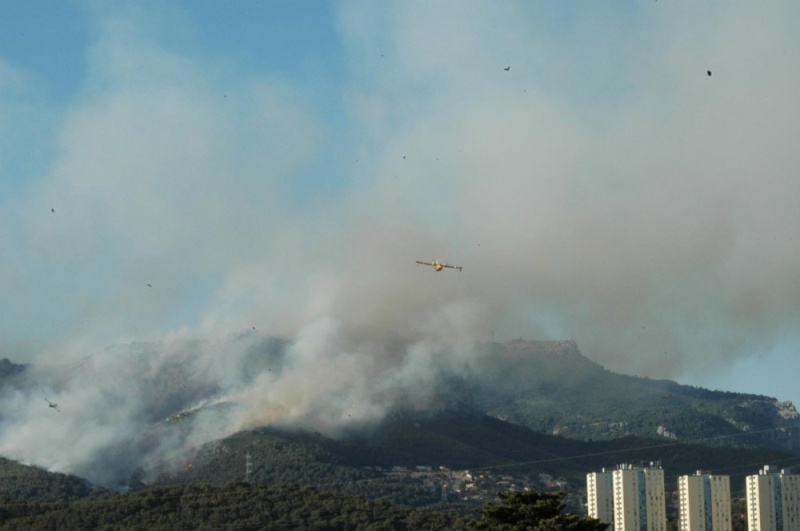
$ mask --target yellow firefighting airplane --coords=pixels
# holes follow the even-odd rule
[[[417,260],[414,262],[418,265],[425,265],[434,267],[434,270],[437,272],[441,271],[444,268],[451,268],[456,269],[461,272],[463,267],[459,266],[450,265],[445,262],[440,262],[437,260],[433,260],[432,262],[428,262]]]

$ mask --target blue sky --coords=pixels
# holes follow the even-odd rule
[[[747,2],[461,2],[176,1],[166,2],[1,1],[0,6],[0,246],[0,296],[9,306],[0,321],[0,355],[19,361],[67,357],[133,341],[156,341],[178,336],[218,337],[255,326],[262,332],[296,337],[332,319],[342,346],[355,352],[380,351],[390,345],[451,345],[467,339],[575,339],[583,353],[614,371],[800,401],[797,384],[800,308],[800,181],[799,36],[794,26],[800,8],[788,0],[755,6]],[[464,274],[431,276],[412,266],[415,258],[448,259],[464,265]]]

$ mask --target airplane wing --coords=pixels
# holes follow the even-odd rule
[[[457,266],[445,264],[442,264],[443,267],[449,268],[453,268],[459,270],[457,271],[462,271],[463,267],[461,266]]]
[[[419,265],[424,265],[433,266],[435,265],[431,262],[427,262],[418,260],[415,260],[415,263]]]

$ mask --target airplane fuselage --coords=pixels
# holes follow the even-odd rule
[[[423,265],[432,266],[435,272],[439,272],[446,268],[457,269],[455,270],[462,271],[462,266],[456,266],[450,265],[446,262],[439,262],[438,260],[434,260],[430,262],[421,261],[416,259],[416,265]]]

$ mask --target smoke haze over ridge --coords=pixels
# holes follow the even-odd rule
[[[558,8],[545,3],[411,2],[374,6],[368,2],[335,3],[325,28],[313,26],[308,47],[284,51],[274,41],[245,53],[205,33],[214,26],[189,4],[121,3],[113,7],[79,3],[88,31],[74,92],[60,100],[55,81],[0,50],[0,252],[0,296],[10,306],[0,324],[0,355],[41,367],[41,389],[3,393],[0,455],[18,456],[63,471],[83,471],[95,454],[123,444],[155,419],[208,400],[233,399],[244,406],[224,422],[197,423],[219,431],[195,435],[201,439],[251,424],[295,419],[323,426],[357,413],[341,404],[361,404],[363,420],[379,417],[399,395],[424,393],[439,371],[469,370],[471,342],[496,338],[574,339],[588,356],[614,371],[662,378],[692,377],[695,384],[740,362],[798,350],[800,325],[799,138],[800,37],[792,26],[800,8],[788,1],[759,6],[746,3]],[[248,342],[265,333],[295,339],[280,375],[246,376]],[[190,387],[155,405],[148,387],[177,359],[191,369]],[[465,266],[462,273],[413,267],[413,260],[437,258]],[[43,395],[60,403],[64,416],[42,415]],[[55,456],[50,449],[67,438],[74,452]],[[59,371],[83,363],[72,380]],[[231,338],[253,327],[258,331],[248,340]],[[233,28],[248,15],[232,11]],[[169,447],[142,451],[162,456]]]

